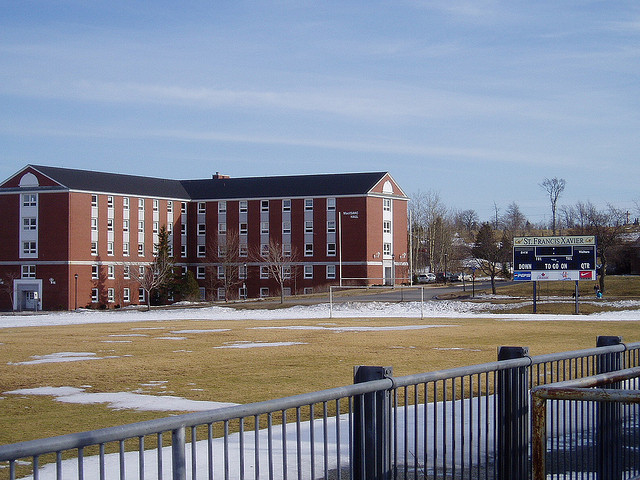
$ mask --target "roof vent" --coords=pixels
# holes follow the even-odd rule
[[[219,173],[221,172],[217,172],[211,177],[214,179],[228,179],[231,177],[228,175],[224,175]]]

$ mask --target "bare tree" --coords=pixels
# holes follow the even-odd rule
[[[136,265],[131,271],[140,286],[145,292],[148,311],[150,308],[151,296],[154,291],[168,285],[173,276],[173,262],[169,255],[168,233],[164,224],[159,231],[159,240],[155,247],[156,252],[155,259],[152,263],[144,265]]]
[[[441,244],[443,237],[441,228],[447,215],[447,210],[437,193],[430,191],[426,193],[419,192],[412,196],[410,208],[412,212],[412,230],[413,238],[411,243],[413,247],[412,258],[415,262],[413,272],[423,267],[428,266],[430,271],[434,271],[444,253],[447,253],[448,249],[443,249]]]
[[[294,266],[298,258],[297,251],[290,245],[285,245],[275,240],[271,239],[268,245],[268,251],[259,253],[260,261],[264,262],[269,272],[269,276],[277,282],[279,286],[281,299],[281,303],[284,303],[284,296],[285,284],[296,274]]]
[[[207,257],[209,262],[213,263],[216,271],[209,275],[211,288],[216,287],[223,288],[225,295],[225,301],[237,297],[237,288],[244,282],[241,274],[244,270],[245,257],[240,257],[240,237],[237,230],[228,230],[224,236],[218,236],[217,240],[210,243],[207,247]]]
[[[454,216],[456,225],[463,230],[468,234],[470,233],[478,227],[479,219],[478,215],[476,211],[471,209],[461,211],[457,212]]]
[[[14,280],[20,278],[20,274],[18,272],[10,271],[3,275],[0,279],[0,292],[4,292],[9,298],[11,306],[12,312],[14,308]]]
[[[556,233],[556,217],[557,203],[558,199],[564,190],[567,182],[563,179],[559,179],[555,177],[551,179],[545,178],[541,184],[538,185],[545,190],[549,198],[552,214],[552,230],[554,236]]]
[[[492,289],[492,293],[496,294],[495,280],[496,276],[502,271],[505,264],[509,261],[511,254],[511,244],[507,237],[503,234],[502,240],[499,241],[496,237],[497,230],[493,229],[490,223],[484,223],[479,229],[472,252],[476,260],[479,269],[485,274],[490,276]]]
[[[527,219],[520,209],[516,202],[513,202],[508,205],[504,213],[501,218],[501,222],[504,229],[510,232],[514,237],[523,233],[527,224]]]

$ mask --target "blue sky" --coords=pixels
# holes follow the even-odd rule
[[[640,1],[454,1],[188,1],[3,1],[0,24],[0,177],[5,178],[30,163],[175,178],[204,178],[218,171],[235,177],[246,176],[390,170],[407,194],[434,191],[450,209],[475,209],[483,220],[515,201],[533,223],[550,219],[548,199],[539,185],[545,177],[565,178],[568,184],[558,204],[590,201],[601,206],[609,202],[638,216],[634,202],[640,198]]]

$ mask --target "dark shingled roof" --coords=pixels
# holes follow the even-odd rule
[[[361,195],[368,193],[387,173],[383,172],[278,176],[268,177],[222,178],[187,180],[175,180],[45,166],[31,165],[33,168],[69,189],[87,191],[183,199],[206,200],[244,198],[274,198],[291,197]]]

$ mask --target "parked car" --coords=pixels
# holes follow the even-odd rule
[[[461,273],[459,274],[458,275],[459,281],[471,282],[473,279],[471,274],[465,273]]]
[[[436,280],[436,275],[432,273],[428,273],[424,274],[421,274],[417,276],[417,283],[434,283]]]

